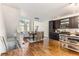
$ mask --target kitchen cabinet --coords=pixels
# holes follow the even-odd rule
[[[70,29],[75,28],[79,28],[79,16],[74,16],[75,17],[62,18],[64,19],[57,20],[49,21],[49,38],[53,38],[52,39],[55,37],[58,37],[58,35],[56,36],[57,35],[54,36],[55,33],[54,32],[58,29],[67,29],[65,28],[69,29],[68,28]]]
[[[57,21],[49,21],[49,37],[50,39],[54,39],[58,40],[59,38],[59,34],[54,32],[56,31],[55,30],[59,28],[60,28],[60,20],[55,20]]]
[[[51,29],[48,29],[53,31],[55,29],[61,28],[60,27],[60,20],[56,20],[54,21],[49,21],[49,28]]]
[[[53,28],[54,29],[53,25],[54,27],[53,22],[54,21],[49,21],[49,32],[54,32]]]
[[[67,19],[62,19],[60,23],[60,27],[61,29],[68,28],[69,28],[69,18],[65,18]]]
[[[70,28],[78,28],[79,26],[78,27],[79,23],[79,16],[73,16],[75,17],[71,17],[63,19],[60,20],[60,27],[61,29]]]
[[[53,25],[54,27],[53,22],[54,21],[49,21],[49,38],[52,39],[52,34],[54,31],[53,27],[54,29]]]
[[[53,34],[52,32],[52,39],[57,40],[59,40],[59,33],[54,32]]]
[[[60,28],[60,20],[56,20],[55,23],[55,28],[58,29]]]
[[[69,20],[69,28],[78,28],[78,19],[79,21],[78,16],[74,16],[76,17],[70,17]]]

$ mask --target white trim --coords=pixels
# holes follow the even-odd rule
[[[74,13],[76,14],[73,14],[65,16],[59,17],[52,20],[57,20],[70,17],[77,16],[79,16],[79,13]]]

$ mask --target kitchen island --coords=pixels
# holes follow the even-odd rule
[[[61,45],[64,49],[65,48],[78,52],[79,52],[79,36],[73,35],[60,34],[60,39]]]

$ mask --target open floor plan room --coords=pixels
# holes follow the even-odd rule
[[[77,3],[0,3],[0,56],[79,56],[79,4]]]

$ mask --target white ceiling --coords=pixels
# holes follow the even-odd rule
[[[20,8],[20,9],[25,11],[26,15],[32,19],[34,19],[34,17],[39,17],[40,20],[51,20],[52,18],[53,17],[58,15],[59,12],[60,14],[61,9],[68,5],[70,3],[7,3],[4,5],[12,6],[10,7]]]

